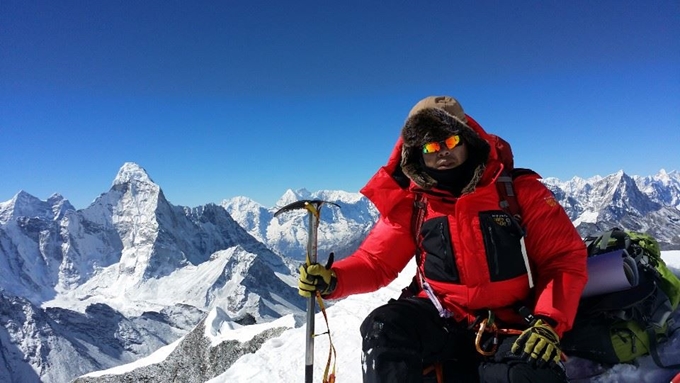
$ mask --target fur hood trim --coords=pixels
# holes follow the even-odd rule
[[[422,146],[428,142],[442,141],[454,134],[460,135],[463,142],[468,148],[468,161],[473,161],[478,164],[471,182],[464,188],[463,193],[472,192],[484,173],[485,165],[489,157],[490,146],[479,134],[460,119],[438,108],[425,108],[407,118],[401,132],[401,136],[403,143],[401,154],[401,167],[405,175],[421,188],[427,190],[434,188],[437,184],[436,180],[426,173],[421,160],[422,154]]]

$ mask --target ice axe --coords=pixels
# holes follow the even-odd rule
[[[282,213],[300,209],[307,209],[309,218],[307,247],[306,258],[306,262],[307,266],[317,262],[317,242],[318,228],[320,220],[320,210],[323,204],[330,204],[339,207],[336,203],[320,200],[302,200],[286,205],[275,212],[274,217],[276,217]],[[314,356],[314,334],[315,296],[311,295],[307,303],[306,320],[307,320],[306,331],[306,354],[305,359],[306,363],[305,374],[305,383],[312,383]]]

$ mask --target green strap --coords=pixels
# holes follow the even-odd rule
[[[600,239],[599,246],[600,250],[605,250],[608,246],[610,238],[611,240],[612,231],[606,231],[608,232],[604,232],[600,237]]]

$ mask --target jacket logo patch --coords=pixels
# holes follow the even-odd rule
[[[559,205],[559,204],[555,198],[553,197],[546,197],[545,200],[546,204],[551,207],[555,207]]]
[[[504,227],[510,227],[512,224],[510,217],[504,214],[492,214],[491,217],[494,223],[499,226]]]

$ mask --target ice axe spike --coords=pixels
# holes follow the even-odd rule
[[[309,265],[317,262],[317,242],[318,228],[320,220],[320,210],[323,204],[330,204],[339,207],[337,204],[322,200],[302,200],[291,203],[281,208],[275,212],[274,217],[286,212],[301,209],[306,209],[309,214],[308,240],[307,247],[306,264]],[[311,295],[307,303],[307,323],[306,330],[305,383],[312,383],[313,374],[314,352],[314,334],[315,296]]]

